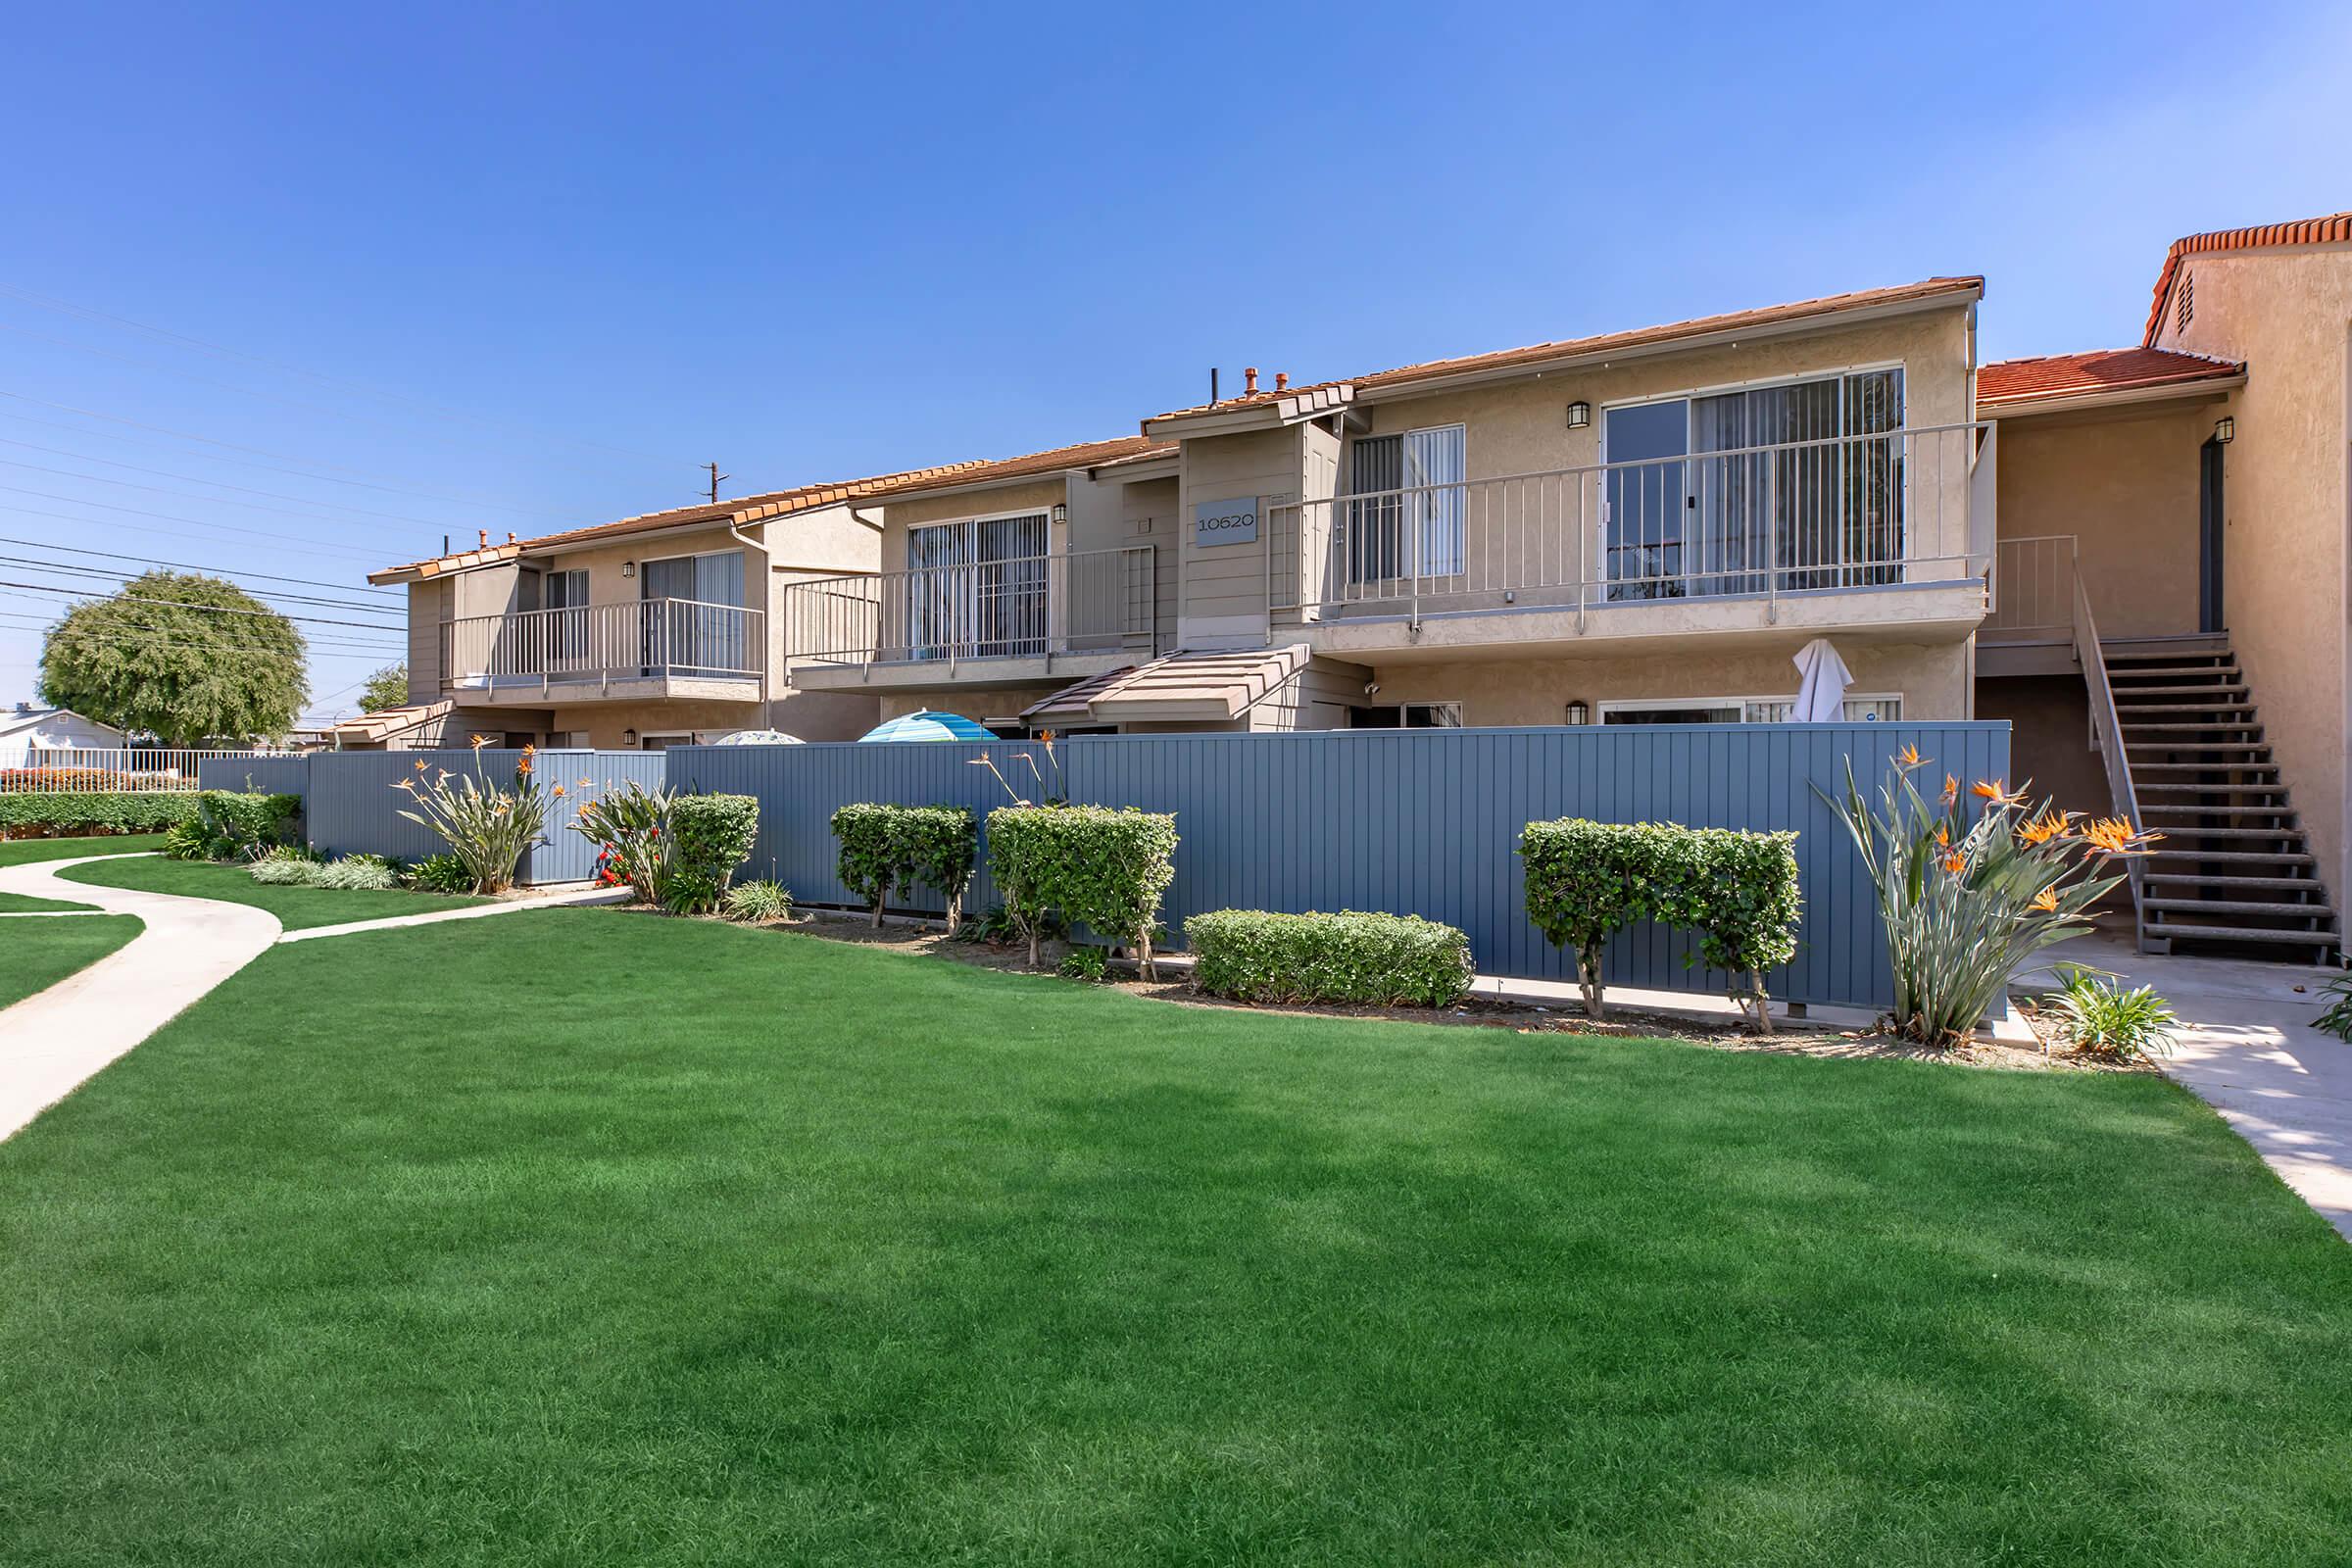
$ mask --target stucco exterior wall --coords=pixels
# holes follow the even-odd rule
[[[2155,345],[2247,361],[2249,381],[2216,412],[2235,419],[2235,439],[2226,451],[2227,542],[2225,595],[2228,626],[2326,882],[2337,892],[2352,884],[2352,821],[2347,814],[2347,697],[2352,694],[2348,533],[2352,533],[2352,245],[2195,255],[2182,260],[2180,277],[2194,279],[2194,316],[2184,327],[2168,307]]]
[[[412,583],[408,590],[407,659],[409,674],[408,700],[412,705],[434,702],[441,696],[442,625],[450,617],[453,599],[449,581],[435,579]]]
[[[1057,475],[988,488],[934,495],[918,495],[859,509],[870,516],[879,511],[884,524],[879,550],[880,569],[890,571],[907,570],[906,532],[913,527],[972,518],[1034,512],[1051,514],[1053,507],[1068,503],[1068,484],[1065,476]],[[1055,551],[1065,548],[1061,538],[1053,538],[1050,548]]]
[[[767,726],[764,705],[758,703],[691,702],[673,700],[642,703],[597,703],[554,708],[544,729],[555,734],[586,732],[591,746],[600,749],[629,749],[648,734],[702,733],[710,740],[732,730]],[[633,730],[640,740],[632,743],[623,736]],[[508,728],[521,727],[511,718]]]
[[[1978,683],[1975,717],[1984,720],[2006,720],[2012,724],[2011,756],[2014,784],[2029,789],[2035,800],[2050,797],[2060,808],[2102,817],[2113,813],[2104,764],[2090,749],[2087,688],[2080,673],[1989,679]]]
[[[1472,660],[1372,665],[1380,703],[1456,702],[1462,704],[1464,724],[1481,727],[1565,723],[1568,702],[1591,704],[1596,723],[1604,701],[1794,696],[1800,680],[1788,653],[1752,650],[1682,657]],[[1967,646],[1953,643],[1937,645],[1879,644],[1837,645],[1853,677],[1851,693],[1902,695],[1905,719],[1961,719],[1970,716]]]
[[[1011,717],[1070,682],[1066,679],[1032,687],[990,687],[913,694],[881,694],[879,722],[926,710],[956,713],[976,721]]]
[[[1185,441],[1175,526],[1179,571],[1179,644],[1187,648],[1263,646],[1267,633],[1267,545],[1271,530],[1267,508],[1298,499],[1301,486],[1299,439],[1292,428],[1274,428]],[[1192,521],[1199,504],[1256,497],[1260,514],[1256,541],[1196,549]]]
[[[1998,535],[2002,540],[2076,535],[2079,568],[2103,638],[2191,634],[2199,628],[2199,450],[2216,417],[2213,403],[2200,401],[2186,406],[2151,405],[2106,414],[2002,420],[1998,448]],[[2005,584],[2026,613],[2026,597],[2051,599],[2046,584]]]

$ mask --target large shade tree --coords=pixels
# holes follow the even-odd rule
[[[122,730],[151,733],[171,746],[193,746],[210,739],[283,735],[309,695],[304,638],[287,618],[232,583],[218,578],[157,570],[135,579],[110,599],[75,606],[47,636],[40,664],[43,699]]]
[[[377,712],[405,706],[409,700],[409,678],[407,663],[403,662],[377,668],[368,678],[361,695],[362,712]]]

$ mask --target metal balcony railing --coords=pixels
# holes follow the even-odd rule
[[[1148,546],[1025,557],[792,583],[785,590],[786,654],[794,662],[852,664],[1032,657],[1141,646],[1148,651],[1156,635],[1158,614],[1155,551]]]
[[[1591,609],[1628,603],[1801,593],[1980,578],[1990,563],[1992,445],[1986,425],[1957,424],[1779,443],[1298,502],[1269,508],[1268,593],[1273,608],[1385,612],[1512,607]]]
[[[2006,538],[1997,542],[1991,584],[1992,606],[1984,625],[1986,631],[2022,632],[2036,630],[2072,633],[2076,617],[2076,586],[2078,575],[2078,538],[2074,535]]]
[[[765,665],[765,615],[760,610],[676,599],[651,599],[628,603],[545,610],[454,619],[441,626],[443,685],[458,690],[538,682],[673,677],[759,678]]]

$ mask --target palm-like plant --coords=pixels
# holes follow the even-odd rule
[[[1844,820],[1873,878],[1889,948],[1895,995],[1890,1022],[1898,1034],[1930,1045],[1951,1045],[1973,1031],[2001,996],[2011,974],[2032,955],[2089,928],[2085,910],[2124,878],[2104,868],[2123,857],[2143,854],[2154,837],[2117,819],[2086,821],[2044,801],[2036,809],[1999,781],[1977,782],[1966,794],[1977,806],[1976,819],[1969,822],[1958,779],[1947,776],[1939,798],[1932,804],[1912,778],[1926,761],[1907,746],[1873,805],[1855,785],[1849,760],[1843,797],[1830,802]]]
[[[441,768],[428,783],[424,777],[429,764],[419,759],[416,775],[394,783],[415,801],[418,810],[401,809],[399,815],[429,829],[444,840],[471,877],[475,893],[494,894],[511,889],[521,855],[543,842],[548,801],[533,775],[535,748],[526,746],[517,763],[512,789],[493,784],[483,776],[479,756],[488,738],[476,735],[471,742],[475,757],[472,773],[456,773]]]

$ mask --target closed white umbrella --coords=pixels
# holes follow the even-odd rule
[[[1852,678],[1849,670],[1827,638],[1816,638],[1800,648],[1793,661],[1801,674],[1801,683],[1790,717],[1795,722],[1837,722],[1844,719],[1844,694]]]
[[[722,736],[711,744],[719,746],[802,745],[799,737],[770,728],[740,730]]]

